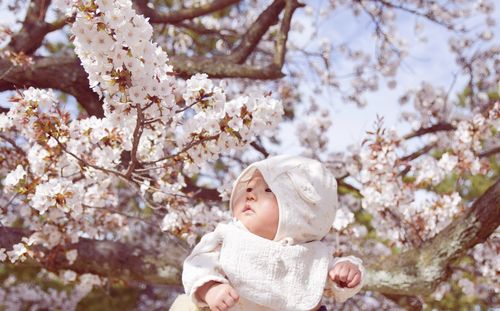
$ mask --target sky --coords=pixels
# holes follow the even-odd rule
[[[326,91],[322,97],[311,93],[318,84],[312,79],[302,85],[300,90],[305,96],[312,95],[317,97],[317,101],[326,105],[331,111],[332,126],[328,134],[330,140],[329,151],[341,151],[351,144],[360,144],[364,137],[366,131],[372,129],[377,115],[382,116],[387,127],[394,128],[401,134],[411,131],[409,125],[398,120],[402,109],[411,110],[410,106],[402,107],[398,104],[398,99],[406,90],[419,87],[422,81],[426,81],[434,85],[448,89],[452,83],[454,73],[459,72],[450,53],[447,43],[450,36],[449,32],[442,27],[431,23],[425,23],[425,32],[428,42],[415,44],[413,28],[415,17],[403,14],[397,21],[398,30],[409,42],[412,47],[408,56],[399,70],[397,78],[398,86],[392,90],[388,89],[381,79],[379,91],[367,93],[368,104],[365,108],[360,109],[352,104],[344,103],[338,94]],[[367,18],[362,16],[357,19],[353,19],[352,15],[346,11],[339,10],[324,20],[320,18],[314,19],[318,24],[320,31],[319,37],[323,36],[331,38],[333,42],[347,42],[365,51],[373,51],[373,40],[371,40],[372,26]],[[301,149],[296,139],[290,139],[291,124],[282,124],[280,136],[283,140],[283,144],[277,152],[300,153]],[[5,7],[5,2],[0,3],[0,22],[11,24],[15,18]],[[332,65],[338,69],[337,75],[352,71],[348,63],[340,60]],[[306,42],[312,25],[305,24],[305,31],[299,36],[289,38],[298,42]],[[302,9],[295,12],[294,19],[303,22],[307,9]],[[317,9],[325,5],[327,1],[306,1],[312,8]],[[8,96],[8,92],[0,93],[0,105],[5,106]],[[453,89],[457,91],[463,87],[463,81],[458,80]],[[495,34],[500,33],[500,26],[496,25]],[[57,33],[50,36],[56,37]]]
[[[397,87],[392,90],[387,87],[385,82],[381,78],[379,91],[367,93],[368,105],[361,110],[353,104],[343,102],[339,94],[328,92],[323,96],[312,95],[316,97],[318,102],[324,103],[330,108],[332,125],[328,135],[331,141],[329,151],[344,151],[349,144],[360,144],[365,137],[365,132],[372,129],[377,115],[382,116],[387,127],[394,128],[401,134],[406,134],[412,130],[409,124],[398,119],[402,111],[412,111],[411,103],[402,107],[398,102],[399,97],[408,90],[418,88],[422,82],[426,81],[435,86],[439,86],[447,90],[454,85],[450,94],[457,94],[465,85],[464,79],[459,77],[453,84],[455,74],[460,72],[448,47],[450,32],[443,27],[434,23],[426,22],[421,18],[417,19],[425,25],[424,32],[427,42],[423,43],[418,41],[415,37],[414,31],[415,17],[408,14],[401,14],[397,20],[397,30],[408,43],[411,48],[400,68],[396,79],[398,83]],[[373,41],[371,37],[373,26],[367,16],[361,16],[355,20],[347,10],[337,10],[325,20],[319,23],[320,35],[329,38],[334,42],[346,42],[364,51],[371,52],[374,48]],[[333,63],[332,68],[339,68],[336,72],[337,76],[353,71],[348,62],[339,59],[339,63]],[[307,42],[313,25],[304,24],[306,28],[302,35],[296,38],[296,42]],[[304,1],[316,9],[325,6],[328,1]],[[288,140],[284,149],[293,150],[298,147],[297,140]],[[301,88],[306,94],[310,94],[316,85],[313,81]],[[297,11],[295,18],[303,22],[303,16],[307,10]],[[285,129],[281,137],[289,136],[290,126],[285,124]],[[500,32],[500,26],[496,25],[494,32],[497,36]],[[414,139],[412,144],[418,144],[418,139]],[[500,14],[498,6],[495,10]]]

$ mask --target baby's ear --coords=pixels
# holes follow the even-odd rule
[[[299,167],[287,172],[287,173],[300,197],[305,201],[312,204],[316,204],[321,198],[313,186],[306,177],[307,175],[303,170],[303,169]]]

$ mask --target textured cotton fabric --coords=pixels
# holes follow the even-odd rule
[[[214,232],[206,234],[196,246],[191,254],[185,260],[182,278],[185,291],[198,306],[208,306],[196,298],[195,294],[197,289],[209,281],[213,281],[231,284],[240,296],[240,301],[231,311],[266,311],[271,310],[288,311],[299,310],[304,311],[311,310],[319,304],[325,289],[332,294],[336,301],[343,302],[357,293],[362,288],[362,282],[356,288],[341,288],[331,282],[327,282],[327,273],[337,262],[349,261],[359,266],[364,280],[364,271],[361,260],[353,256],[333,258],[328,249],[323,249],[319,241],[313,242],[306,245],[294,245],[263,239],[249,232],[238,222],[227,224],[219,224]]]

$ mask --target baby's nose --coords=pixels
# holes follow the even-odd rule
[[[255,200],[256,198],[256,194],[255,196],[254,192],[250,191],[251,192],[247,192],[246,197],[247,200]]]

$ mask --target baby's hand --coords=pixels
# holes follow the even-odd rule
[[[209,306],[211,311],[226,311],[230,308],[234,306],[239,299],[239,296],[234,288],[228,284],[217,283],[209,288],[205,296],[205,301]]]
[[[332,281],[336,283],[341,287],[345,287],[352,288],[356,286],[360,283],[361,277],[361,272],[355,264],[345,261],[336,264],[329,272],[329,276]]]

